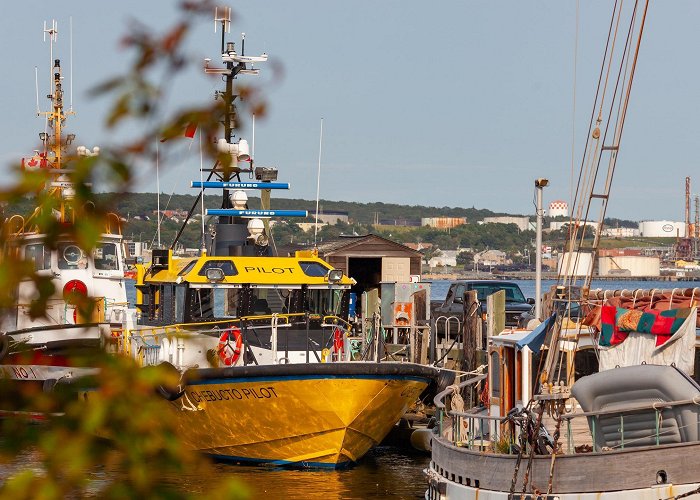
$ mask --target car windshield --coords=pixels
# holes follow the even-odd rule
[[[501,290],[505,290],[506,302],[513,302],[524,303],[526,300],[520,289],[517,285],[484,283],[485,284],[472,284],[468,285],[468,289],[477,291],[477,296],[478,300],[483,301],[489,296]]]

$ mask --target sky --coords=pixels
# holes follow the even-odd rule
[[[543,201],[571,200],[572,146],[577,176],[613,1],[580,0],[577,58],[575,53],[577,0],[447,0],[432,3],[411,0],[355,1],[268,0],[231,3],[235,16],[229,40],[237,42],[245,31],[247,56],[267,52],[271,62],[259,66],[263,74],[244,81],[259,86],[267,101],[268,115],[255,123],[255,164],[278,167],[280,181],[291,183],[292,190],[274,196],[315,199],[321,123],[323,117],[320,198],[333,200],[476,208],[514,214],[534,214],[533,195],[535,178],[549,178]],[[0,86],[4,121],[0,119],[0,162],[4,167],[32,153],[44,124],[36,115],[35,66],[39,69],[40,97],[48,93],[50,50],[42,37],[43,21],[58,20],[57,56],[61,57],[68,91],[70,56],[69,18],[73,25],[73,105],[77,115],[70,118],[69,129],[78,135],[77,144],[90,146],[114,143],[129,134],[123,130],[107,131],[103,124],[108,101],[88,96],[88,89],[125,70],[132,56],[118,43],[135,19],[160,33],[178,18],[178,2],[131,0],[112,2],[89,0],[27,1],[3,3],[1,56],[4,77]],[[697,0],[651,1],[607,215],[632,220],[684,220],[685,176],[692,176],[693,194],[700,193],[697,139],[700,133],[700,102],[698,61],[700,4]],[[213,20],[200,19],[186,46],[194,63],[168,92],[168,108],[210,102],[218,83],[201,75],[200,61],[206,56],[219,63],[220,34],[213,34]],[[189,193],[189,180],[199,180],[199,156],[195,146],[177,159],[161,162],[160,191]],[[154,167],[139,164],[136,191],[156,191]],[[252,125],[249,119],[241,136],[252,142]]]

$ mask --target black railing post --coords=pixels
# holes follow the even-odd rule
[[[306,340],[306,363],[309,363],[309,344],[310,340],[309,335],[309,330],[310,326],[309,321],[309,315],[307,311],[305,314]]]
[[[244,362],[244,366],[247,366],[248,362],[248,350],[247,329],[247,320],[243,320],[242,322],[243,326],[243,350]]]

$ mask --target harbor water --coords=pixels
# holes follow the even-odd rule
[[[174,476],[164,476],[163,481],[175,485],[183,491],[197,495],[211,491],[211,487],[224,477],[237,479],[247,487],[251,498],[313,499],[320,498],[327,500],[339,498],[346,499],[385,498],[408,499],[423,498],[427,485],[423,470],[428,466],[430,459],[428,455],[401,448],[389,447],[379,447],[372,450],[353,467],[343,470],[289,470],[271,467],[243,466],[224,464],[215,464],[211,477],[202,477],[201,472]],[[680,282],[676,283],[644,281],[607,281],[593,284],[593,288],[618,289],[632,290],[657,288],[662,289],[700,287],[700,282]],[[0,477],[24,467],[40,468],[30,454],[23,457],[20,467],[17,463],[8,468],[0,464]],[[445,297],[450,280],[433,280],[431,287],[431,298],[436,301]],[[100,481],[118,480],[119,472],[101,470],[90,474],[98,491]],[[535,282],[526,280],[517,280],[526,297],[534,297]],[[129,300],[133,302],[135,294],[133,282],[129,281],[127,287]],[[548,280],[542,282],[542,291],[548,290],[555,282]]]

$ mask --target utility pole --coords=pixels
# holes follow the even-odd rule
[[[535,179],[536,197],[536,266],[535,289],[535,318],[541,322],[541,279],[542,257],[541,246],[542,248],[542,227],[543,219],[542,196],[543,188],[549,185],[549,180],[542,178]]]

